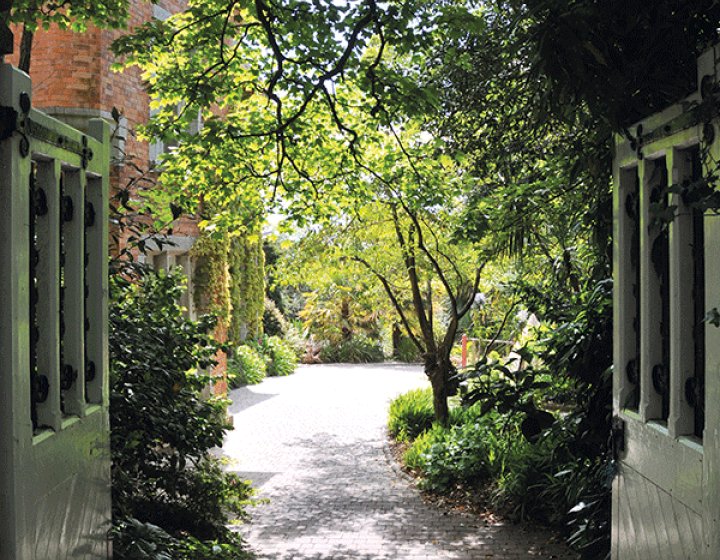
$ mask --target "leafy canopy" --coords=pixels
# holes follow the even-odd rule
[[[363,196],[366,182],[356,181],[357,166],[371,143],[366,135],[428,109],[438,100],[433,88],[419,78],[424,68],[424,53],[431,47],[436,29],[457,25],[469,12],[459,4],[418,0],[403,3],[366,1],[344,2],[317,1],[312,2],[190,1],[188,10],[167,20],[150,22],[116,43],[116,51],[124,57],[124,66],[140,66],[157,113],[143,134],[180,140],[178,148],[162,162],[165,193],[155,193],[157,205],[167,207],[171,198],[192,209],[200,198],[217,206],[216,222],[228,225],[237,215],[255,217],[269,204],[301,222],[311,216],[323,219],[347,208],[347,193]],[[197,135],[187,130],[200,111],[204,125]]]
[[[84,32],[89,22],[101,28],[120,28],[127,22],[129,0],[104,0],[100,2],[93,0],[61,0],[53,1],[31,0],[13,0],[9,19],[10,23],[22,24],[25,28],[34,31],[39,28],[48,29],[53,23],[61,29],[71,29],[76,32]]]

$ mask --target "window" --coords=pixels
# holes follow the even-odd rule
[[[172,235],[162,237],[158,236],[146,240],[146,254],[140,256],[139,261],[149,264],[156,270],[169,271],[176,267],[180,267],[186,279],[186,286],[178,302],[184,309],[185,316],[193,320],[197,318],[196,308],[193,295],[194,291],[193,279],[194,271],[194,263],[190,253],[196,238]]]

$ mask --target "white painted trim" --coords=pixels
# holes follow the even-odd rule
[[[174,255],[185,253],[191,250],[198,238],[192,236],[172,235],[156,235],[145,238],[146,254],[153,256],[160,253],[166,253]],[[159,239],[163,242],[160,248],[155,240]],[[172,243],[172,245],[165,244],[168,242]]]
[[[157,4],[153,4],[153,19],[164,21],[168,19],[172,16],[171,12],[162,7]]]

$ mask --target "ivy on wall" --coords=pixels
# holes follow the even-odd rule
[[[201,314],[209,314],[217,317],[219,324],[227,324],[231,317],[230,287],[230,279],[228,263],[228,257],[230,250],[230,241],[227,235],[212,235],[208,233],[202,233],[193,246],[192,253],[195,263],[193,282],[194,286],[194,299],[197,310]]]
[[[264,271],[265,259],[262,244],[262,235],[259,222],[255,227],[246,234],[234,237],[230,240],[228,257],[230,280],[230,299],[232,311],[228,334],[229,341],[238,344],[248,339],[256,339],[263,334],[263,322],[265,288]]]

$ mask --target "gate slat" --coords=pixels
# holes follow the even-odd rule
[[[45,376],[49,386],[48,395],[44,402],[37,402],[38,429],[48,428],[59,432],[62,423],[60,381],[60,324],[59,317],[60,295],[60,179],[61,175],[60,162],[51,160],[37,162],[36,191],[44,191],[47,202],[47,212],[42,216],[38,216],[36,230],[39,261],[36,268],[39,297],[37,307],[37,325],[39,330],[37,363],[39,376]]]

